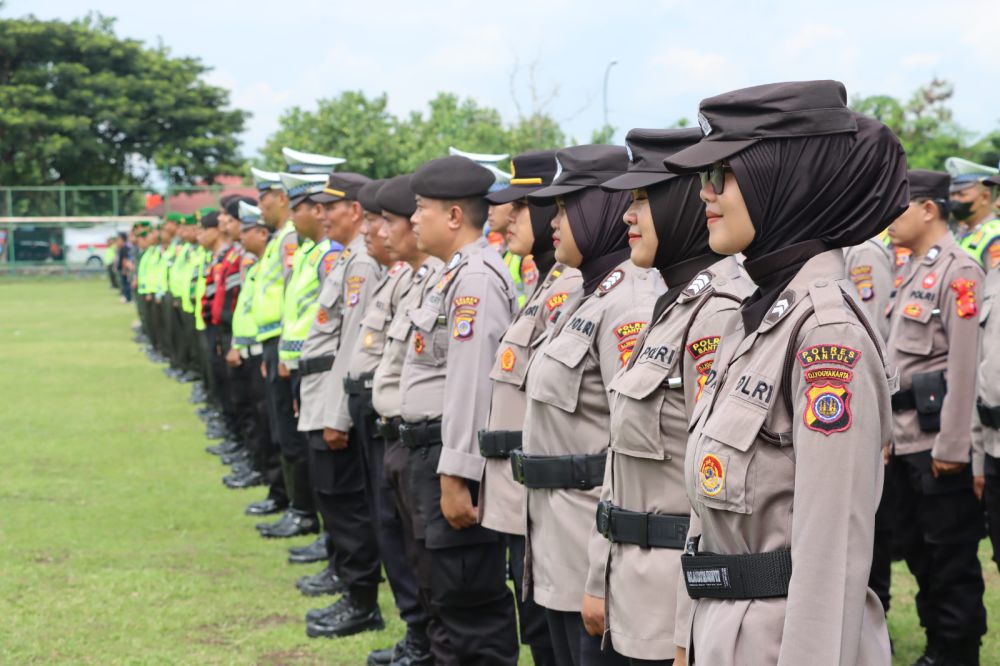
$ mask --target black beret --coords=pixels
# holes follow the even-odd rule
[[[358,194],[360,189],[371,181],[368,177],[352,172],[336,172],[330,174],[326,185],[322,192],[309,197],[315,203],[329,203],[342,200],[359,201]]]
[[[223,206],[227,214],[234,218],[239,219],[239,204],[241,201],[247,204],[255,206],[257,205],[257,200],[253,197],[238,195],[230,195],[223,198]]]
[[[943,200],[948,200],[951,178],[948,173],[928,170],[916,169],[908,171],[908,176],[911,199],[925,198]]]
[[[428,161],[416,170],[411,180],[411,186],[415,194],[432,199],[453,200],[485,196],[495,181],[495,175],[484,167],[465,157],[454,155]]]
[[[486,198],[491,204],[500,205],[523,199],[533,192],[551,184],[557,170],[556,152],[552,150],[526,152],[518,155],[512,159],[512,172],[508,187],[491,193]]]
[[[551,185],[532,193],[528,198],[537,203],[549,202],[558,197],[590,187],[598,187],[608,180],[625,172],[629,162],[626,147],[601,144],[589,144],[562,149],[557,152],[557,174]]]
[[[816,80],[769,84],[740,89],[702,100],[699,107],[698,120],[703,136],[699,143],[675,154],[665,160],[666,166],[674,172],[697,171],[731,156],[764,139],[825,135],[857,132],[857,125],[853,112],[848,108],[846,90],[841,82],[830,80]]]
[[[988,186],[1000,186],[1000,173],[984,180],[983,183]]]
[[[213,211],[201,216],[200,224],[204,228],[217,228],[219,225],[219,211]]]
[[[363,209],[373,213],[379,213],[381,209],[377,202],[376,198],[377,194],[386,181],[383,178],[378,180],[371,180],[360,187],[357,193],[357,198]]]
[[[625,138],[630,163],[627,172],[603,183],[601,188],[610,191],[621,191],[645,188],[678,177],[667,170],[663,162],[668,157],[699,142],[701,138],[701,131],[695,127],[685,129],[631,129]]]
[[[410,218],[416,210],[415,196],[411,186],[412,174],[405,174],[388,179],[378,191],[377,196],[377,204],[382,211]]]

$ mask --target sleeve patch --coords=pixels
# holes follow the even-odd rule
[[[854,368],[860,359],[861,351],[840,345],[820,344],[811,346],[799,350],[797,357],[800,364],[803,368],[822,363],[843,365],[849,368]]]
[[[976,280],[958,279],[951,283],[951,289],[956,293],[957,312],[960,318],[970,318],[978,315],[978,306],[975,293],[976,284]]]
[[[807,403],[803,416],[806,427],[811,430],[827,435],[848,430],[852,424],[853,419],[850,407],[851,392],[844,386],[824,383],[824,384],[809,385],[805,392]]]
[[[319,272],[319,277],[322,281],[328,275],[329,275],[340,254],[337,250],[331,250],[324,255],[320,263]]]
[[[813,383],[835,381],[845,383],[849,383],[853,380],[853,375],[851,371],[846,369],[832,368],[817,368],[804,371],[806,382]]]
[[[862,281],[871,281],[872,277],[872,267],[869,265],[860,265],[850,270],[850,279],[856,284]]]
[[[453,303],[455,307],[463,307],[463,306],[475,308],[481,300],[477,297],[471,296],[459,296],[454,299]]]
[[[644,329],[648,322],[637,321],[623,324],[619,326],[615,329],[615,334],[618,339],[622,340],[628,337],[636,336]]]
[[[546,304],[547,309],[551,312],[553,311],[565,303],[568,297],[568,292],[561,292],[554,294],[547,299]]]
[[[473,306],[464,305],[457,308],[454,313],[453,337],[457,340],[463,341],[472,339],[474,334],[474,324],[477,311]],[[465,298],[474,298],[475,302],[478,303],[479,298],[469,297]],[[461,299],[454,299],[457,301]]]
[[[720,341],[720,336],[709,336],[691,342],[687,347],[688,351],[694,360],[696,360],[706,355],[716,351]]]
[[[352,276],[346,279],[347,287],[347,291],[346,302],[349,308],[357,306],[360,301],[360,294],[362,286],[365,281],[365,278],[361,276]]]

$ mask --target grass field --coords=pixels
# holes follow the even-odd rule
[[[3,468],[0,484],[0,662],[12,664],[362,664],[369,650],[393,643],[404,632],[385,587],[380,598],[388,629],[336,641],[307,639],[302,618],[307,609],[333,599],[309,600],[297,594],[294,579],[319,567],[286,564],[287,543],[260,539],[242,508],[263,491],[228,491],[219,483],[224,468],[203,450],[202,427],[187,399],[188,389],[166,378],[130,341],[134,310],[120,304],[102,280],[55,278],[37,280],[0,280],[0,454]],[[923,644],[912,601],[913,580],[898,566],[890,622],[899,664],[909,665],[919,656]],[[1000,584],[985,541],[982,552],[992,627],[1000,607]],[[1000,639],[991,631],[983,651],[983,664],[1000,664]]]

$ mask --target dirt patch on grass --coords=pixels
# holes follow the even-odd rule
[[[260,655],[257,659],[256,663],[264,666],[300,666],[304,664],[320,663],[316,660],[315,655],[311,655],[306,648],[299,647],[292,649],[268,652]]]
[[[253,624],[256,628],[266,628],[285,625],[298,620],[290,616],[277,615],[275,614],[260,618],[254,621]]]

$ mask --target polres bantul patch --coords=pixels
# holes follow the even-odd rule
[[[860,359],[861,351],[846,346],[830,344],[819,344],[809,346],[799,350],[797,357],[800,364],[803,368],[818,364],[839,364],[853,369]]]

